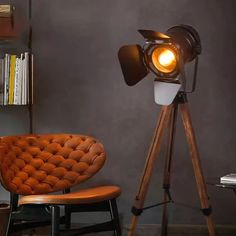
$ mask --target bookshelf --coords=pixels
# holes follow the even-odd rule
[[[29,133],[33,133],[33,112],[32,108],[33,102],[33,71],[34,63],[32,49],[32,36],[31,13],[31,0],[27,0],[28,8],[28,13],[27,20],[21,20],[14,16],[17,9],[11,4],[0,4],[0,104],[1,110],[5,107],[25,106],[28,108],[29,118]]]

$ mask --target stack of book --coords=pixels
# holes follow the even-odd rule
[[[0,59],[0,105],[24,105],[29,104],[29,53],[25,52],[19,56],[15,55],[5,54],[5,57]]]
[[[220,179],[220,181],[222,184],[226,184],[235,185],[236,183],[236,175],[235,173],[231,173],[226,175],[224,177],[223,175]]]

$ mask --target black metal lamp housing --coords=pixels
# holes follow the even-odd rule
[[[127,85],[132,86],[141,81],[150,71],[158,77],[156,78],[167,82],[175,82],[182,69],[184,64],[193,61],[201,52],[201,45],[200,38],[197,32],[193,27],[186,25],[180,25],[169,28],[165,34],[149,30],[138,30],[145,40],[145,43],[142,48],[140,45],[128,45],[122,46],[119,50],[118,55],[122,71]]]

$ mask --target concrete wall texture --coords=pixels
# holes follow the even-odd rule
[[[117,56],[118,48],[124,44],[143,43],[142,37],[137,33],[137,29],[151,29],[164,32],[170,27],[177,24],[189,24],[196,28],[201,36],[203,51],[200,57],[197,91],[189,96],[192,115],[200,152],[203,170],[207,179],[236,171],[236,132],[235,80],[236,56],[235,43],[236,39],[235,16],[236,2],[233,0],[222,1],[218,0],[199,1],[189,0],[144,0],[98,0],[68,0],[33,0],[33,49],[35,56],[35,77],[34,132],[39,133],[81,133],[95,136],[103,142],[107,151],[107,162],[98,175],[82,186],[111,183],[120,185],[123,191],[118,203],[123,222],[128,223],[131,217],[130,210],[138,185],[160,108],[154,103],[153,80],[147,79],[132,87],[128,87],[124,82]],[[172,194],[177,203],[169,206],[170,223],[205,224],[204,218],[198,209],[200,207],[194,180],[193,172],[182,125],[179,118],[176,140],[172,179]],[[208,186],[209,193],[214,211],[214,219],[217,224],[235,224],[235,197],[232,192]],[[28,120],[27,109],[20,107],[1,108],[0,116],[1,124],[0,129],[1,135],[10,135],[28,132]],[[158,159],[145,205],[161,201],[162,197],[162,182],[164,151],[163,147],[162,154]],[[139,223],[161,223],[161,208],[146,211],[140,218]],[[27,1],[14,0],[16,7],[26,14]],[[8,198],[7,193],[1,188],[1,199]]]

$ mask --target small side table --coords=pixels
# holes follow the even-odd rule
[[[207,183],[208,185],[212,185],[218,187],[227,189],[232,190],[236,195],[236,184],[230,184],[220,183],[220,179],[219,177],[217,178],[211,178],[207,179]]]

